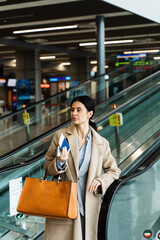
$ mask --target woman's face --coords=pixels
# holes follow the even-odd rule
[[[88,123],[90,117],[92,116],[93,112],[94,111],[88,111],[84,105],[85,104],[80,103],[82,102],[77,101],[73,103],[71,107],[71,119],[73,123],[77,125],[79,124],[83,124]]]

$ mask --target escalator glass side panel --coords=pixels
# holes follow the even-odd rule
[[[89,81],[76,87],[75,89],[70,89],[60,94],[56,95],[38,103],[32,105],[23,110],[23,109],[19,111],[15,114],[9,115],[8,117],[0,119],[0,155],[3,155],[15,149],[44,133],[70,119],[69,109],[70,103],[73,97],[79,95],[87,95],[91,96],[94,100],[96,104],[100,104],[110,98],[110,89],[113,88],[113,82],[111,83],[108,78],[104,83],[101,79],[106,77],[102,76],[94,80]],[[152,77],[151,77],[139,85],[134,87],[123,93],[114,99],[114,103],[115,103],[119,106],[126,101],[130,99],[149,87],[159,81],[159,74],[157,73]],[[107,112],[112,109],[112,100],[108,102]],[[104,84],[98,84],[102,82]]]
[[[16,115],[12,115],[8,118],[0,119],[0,155],[3,155],[13,150],[44,133],[58,126],[66,121],[70,119],[69,107],[73,96],[85,94],[86,95],[95,96],[96,88],[91,87],[91,82],[87,82],[87,83],[81,86],[81,85],[74,90],[70,90],[52,98],[50,98],[32,106],[28,107],[27,110],[18,111]],[[101,89],[98,88],[98,91],[101,91]],[[9,143],[6,145],[5,143]]]
[[[159,202],[160,194],[160,190],[159,186],[160,182],[159,172],[160,168],[160,158],[152,167],[145,172],[139,176],[133,179],[122,185],[122,186],[118,191],[115,196],[111,206],[108,224],[106,228],[106,240],[116,240],[114,239],[123,240],[135,240],[139,239],[141,240],[146,239],[144,235],[148,236],[147,235],[147,230],[151,231],[152,235],[149,239],[158,239],[157,237],[160,231],[160,207]]]
[[[115,104],[116,104],[117,107],[119,107],[124,104],[131,99],[137,96],[143,92],[144,91],[150,88],[155,85],[158,89],[159,87],[159,80],[160,72],[158,75],[157,73],[154,77],[150,77],[149,80],[150,81],[144,82],[145,83],[140,86],[139,85],[134,87],[134,89],[132,89],[132,88],[119,94],[113,98],[110,99],[98,108],[96,108],[95,118],[99,116],[99,115],[103,113],[106,114],[112,111],[112,105]]]
[[[44,158],[42,158],[42,159],[34,163],[27,166],[21,167],[17,169],[11,171],[5,172],[0,174],[1,185],[0,186],[0,239],[4,240],[9,239],[17,240],[24,239],[34,239],[44,231],[44,223],[45,219],[43,218],[31,216],[23,215],[18,213],[12,216],[11,217],[10,210],[10,200],[9,181],[17,178],[22,177],[23,185],[26,178],[27,177],[38,178],[40,179],[44,174],[43,164],[44,162]],[[24,237],[24,235],[17,231],[14,232],[11,230],[13,225],[28,232],[28,236],[32,236],[30,237]],[[4,227],[5,223],[7,227]]]
[[[104,119],[98,126],[99,134],[106,138],[109,142],[111,147],[113,156],[117,159],[117,165],[121,163],[134,152],[143,144],[155,133],[160,129],[160,107],[159,109],[160,103],[160,87],[158,84],[152,91],[143,96],[142,96],[134,101],[121,110],[121,112],[123,115],[123,125],[119,127],[114,127],[109,125],[109,118]],[[118,134],[119,140],[117,144],[117,136],[115,133],[116,128],[118,130]],[[118,156],[118,146],[120,149],[120,153]]]
[[[1,158],[0,163],[0,170],[4,170],[6,168],[14,168],[19,166],[17,165],[30,164],[31,162],[35,162],[39,157],[44,156],[50,145],[55,131],[53,128],[53,130],[43,135],[37,140],[32,142],[31,144],[25,145],[20,149],[17,151],[12,152],[8,155]],[[68,127],[71,123],[71,121],[64,123],[63,126],[64,127]]]

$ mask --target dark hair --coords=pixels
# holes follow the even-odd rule
[[[89,125],[95,129],[97,132],[97,128],[96,124],[90,119],[94,116],[95,110],[95,106],[94,102],[90,97],[86,95],[81,95],[83,96],[78,96],[74,98],[73,99],[71,102],[70,106],[72,106],[73,103],[77,101],[81,102],[86,108],[88,111],[93,111],[93,114],[89,120]]]

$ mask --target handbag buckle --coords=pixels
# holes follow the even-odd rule
[[[44,179],[42,176],[40,179],[40,181],[41,183]]]
[[[57,182],[59,185],[60,181],[62,181],[62,179],[60,175],[59,174]]]

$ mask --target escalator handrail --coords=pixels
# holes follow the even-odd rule
[[[159,160],[160,152],[160,148],[156,149],[155,150],[154,155],[153,152],[147,155],[147,158],[140,167],[138,164],[138,167],[134,172],[127,175],[121,177],[117,180],[114,181],[107,190],[105,194],[104,193],[103,201],[101,207],[99,216],[98,231],[98,240],[108,240],[107,235],[108,230],[109,216],[111,209],[112,204],[114,200],[114,198],[116,194],[124,184],[133,179],[134,179],[144,173],[148,170]]]
[[[46,151],[44,151],[39,154],[33,157],[27,161],[25,162],[23,162],[9,166],[1,168],[0,170],[0,174],[3,173],[13,170],[29,165],[30,165],[40,160],[45,157]]]
[[[5,154],[0,157],[0,161],[1,161],[10,156],[13,154],[15,154],[20,151],[27,147],[31,146],[31,145],[45,137],[51,134],[61,128],[64,128],[66,125],[71,123],[71,120],[67,120],[67,121],[59,125],[59,126],[49,130],[33,139],[15,149],[11,151],[6,154]],[[124,108],[141,97],[144,97],[148,92],[157,87],[157,84],[154,84],[153,86],[148,89],[143,91],[143,92],[129,100],[120,106],[115,109],[111,110],[108,114],[100,116],[98,116],[98,119],[94,119],[96,123],[97,124],[98,124],[105,119],[110,118],[108,117],[115,113],[122,110]],[[111,97],[113,98],[107,100],[96,106],[97,107],[101,106],[110,102],[117,98],[117,94],[116,96]],[[118,95],[119,96],[122,94]]]
[[[106,73],[101,75],[100,75],[93,79],[90,79],[86,81],[69,88],[64,91],[51,96],[45,99],[40,100],[27,106],[16,111],[5,115],[1,117],[0,116],[0,121],[5,119],[9,117],[15,116],[18,113],[20,113],[31,108],[36,106],[41,103],[46,102],[53,98],[63,94],[78,87],[83,86],[85,84],[89,83],[90,81],[94,81],[100,77],[102,77],[106,75]],[[130,91],[137,87],[142,85],[145,82],[149,81],[150,77],[154,77],[154,75],[158,74],[160,71],[158,71],[150,75],[142,80],[127,88],[122,91],[124,94],[127,90]],[[113,80],[107,80],[105,81],[114,82],[114,80]],[[111,74],[112,73],[108,73],[107,75]]]
[[[49,135],[54,134],[52,133],[58,130],[58,129],[63,128],[71,122],[71,120],[68,120],[59,125],[53,128],[38,136],[31,140],[30,140],[26,143],[25,143],[22,145],[13,150],[12,150],[6,154],[5,154],[0,157],[0,161],[4,160],[4,159],[9,157],[14,154],[15,154],[24,149],[31,146],[33,144],[48,136]]]
[[[150,91],[156,89],[154,90],[158,91],[157,86],[157,84],[152,85],[150,88],[149,88],[145,90],[131,99],[130,99],[126,102],[122,104],[116,108],[111,110],[109,113],[99,116],[98,115],[98,119],[95,119],[97,124],[98,124],[104,120],[108,118],[113,114],[117,112],[119,112],[124,108],[130,104],[134,102],[140,98],[145,97],[145,94],[146,96],[149,92],[150,94]],[[110,101],[113,102],[114,98],[110,98],[110,99],[102,103],[101,105],[109,103]],[[121,95],[119,95],[117,93],[116,98],[117,98]]]

